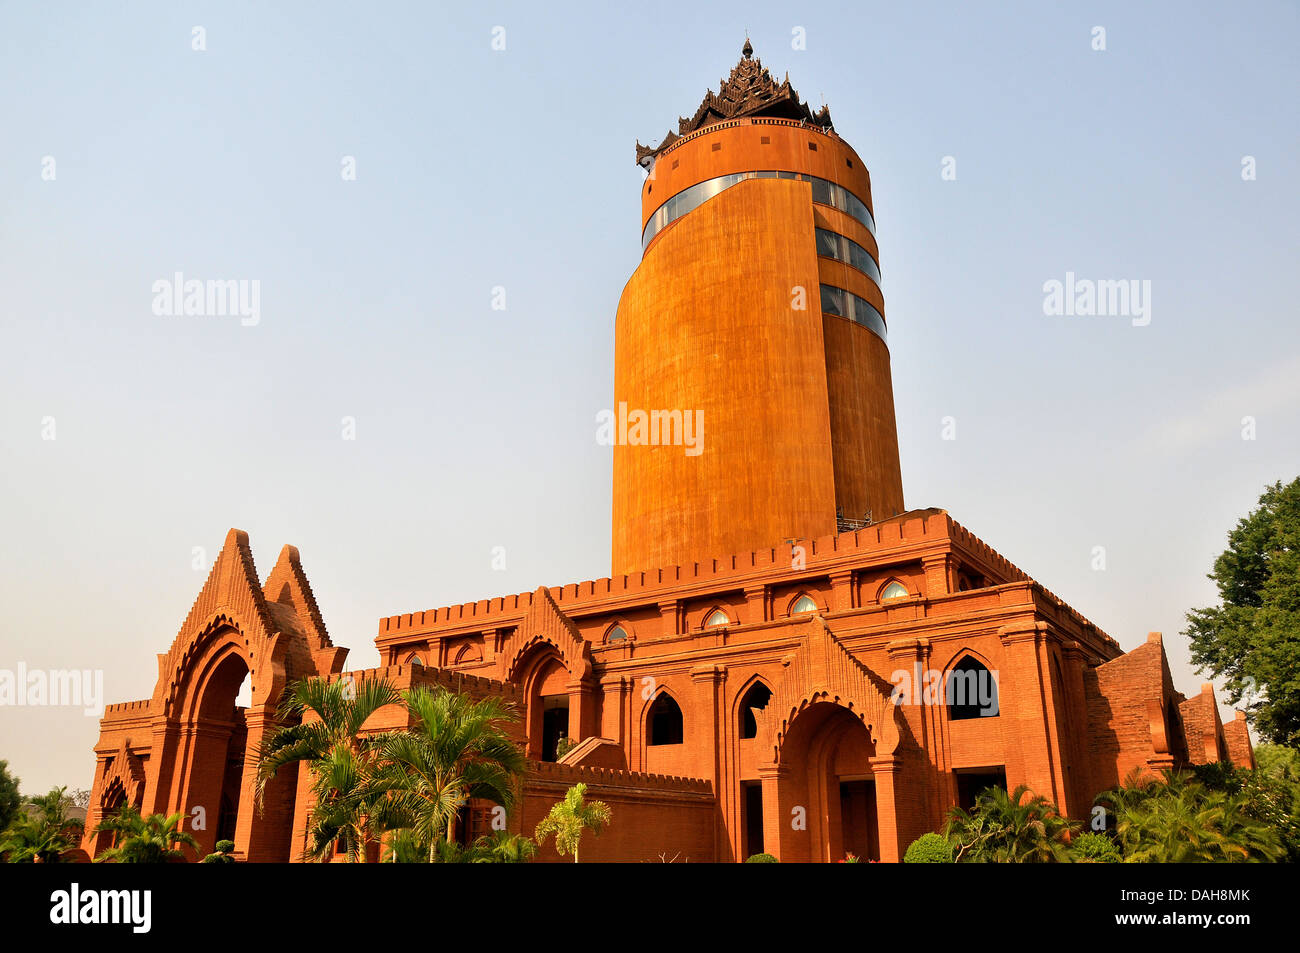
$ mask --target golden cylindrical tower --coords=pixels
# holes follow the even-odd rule
[[[656,148],[637,146],[638,162],[649,172],[642,191],[643,259],[622,293],[616,323],[615,404],[619,424],[613,460],[613,572],[621,573],[730,555],[835,533],[840,520],[885,519],[903,510],[895,418],[869,175],[855,151],[834,133],[826,107],[813,114],[787,81],[776,83],[746,43],[742,59],[715,95],[711,90],[697,112]]]

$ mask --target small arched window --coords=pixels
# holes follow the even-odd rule
[[[950,720],[963,720],[986,717],[996,717],[999,713],[998,685],[995,678],[988,668],[971,656],[966,655],[952,668],[945,682],[945,699]]]
[[[674,699],[665,692],[660,692],[649,711],[647,719],[647,745],[654,746],[682,744],[684,740],[684,725],[682,711]]]
[[[818,607],[816,602],[808,594],[803,594],[791,605],[790,614],[808,613],[817,611]]]
[[[606,640],[607,643],[613,643],[628,640],[628,634],[625,628],[621,625],[615,625],[608,633]]]
[[[741,732],[740,739],[751,739],[757,737],[757,723],[754,713],[755,709],[761,710],[765,708],[773,695],[767,685],[761,682],[755,682],[745,694],[740,703]]]
[[[424,663],[421,657],[417,654],[412,654],[407,660],[407,664],[414,667],[423,667]]]
[[[729,625],[730,619],[722,609],[716,609],[709,614],[704,623],[704,628],[724,626]]]
[[[880,597],[880,601],[903,598],[908,598],[910,594],[906,587],[897,580],[892,580],[882,591]]]

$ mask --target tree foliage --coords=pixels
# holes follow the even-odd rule
[[[953,847],[946,838],[936,833],[926,833],[912,842],[904,853],[903,863],[954,863],[954,852]]]
[[[369,784],[378,818],[386,829],[411,829],[417,842],[427,846],[430,862],[438,860],[437,843],[451,838],[458,813],[471,798],[487,799],[511,811],[519,797],[517,780],[527,765],[522,751],[509,734],[509,725],[517,718],[511,706],[491,696],[474,703],[467,696],[444,689],[415,688],[403,696],[412,723],[408,730],[384,734],[375,741],[376,767]]]
[[[22,800],[19,791],[19,781],[8,772],[8,761],[0,760],[0,832],[4,832],[17,815]]]
[[[575,863],[579,862],[579,846],[584,831],[591,830],[594,835],[598,835],[611,823],[612,813],[608,805],[600,801],[585,802],[586,783],[579,783],[568,789],[563,800],[553,805],[547,816],[536,826],[535,837],[540,846],[553,833],[556,838],[556,849],[561,855],[572,854]]]
[[[11,863],[35,862],[48,863],[59,862],[65,852],[77,846],[84,829],[83,821],[68,816],[68,808],[72,805],[64,787],[55,787],[45,795],[30,798],[0,837],[0,853]]]
[[[95,857],[95,862],[144,863],[162,863],[185,859],[184,846],[197,850],[199,845],[194,837],[181,829],[182,812],[168,816],[157,814],[142,816],[133,806],[126,804],[114,815],[101,822],[96,829],[96,833],[109,832],[115,835],[115,845]]]
[[[1300,477],[1284,487],[1280,481],[1265,489],[1257,506],[1229,534],[1229,546],[1216,560],[1210,577],[1216,584],[1222,605],[1189,611],[1185,634],[1190,640],[1193,663],[1223,680],[1230,704],[1244,703],[1250,721],[1262,738],[1294,748],[1300,747]]]
[[[1121,787],[1100,794],[1095,801],[1113,815],[1115,841],[1126,863],[1242,862],[1276,861],[1286,856],[1281,836],[1271,820],[1264,816],[1269,809],[1250,788],[1253,772],[1238,772],[1229,765],[1203,767],[1194,772],[1166,771],[1163,779],[1131,777]]]
[[[969,813],[957,807],[951,810],[945,829],[945,836],[954,845],[954,861],[959,862],[1061,862],[1070,860],[1070,840],[1077,826],[1041,795],[1035,795],[1023,784],[1009,794],[1000,787],[987,788],[977,796],[974,808]]]
[[[362,735],[362,726],[376,711],[402,701],[397,689],[384,679],[309,678],[290,685],[280,705],[277,716],[288,724],[274,732],[259,752],[257,799],[260,808],[266,787],[282,767],[295,762],[305,762],[309,771],[315,804],[308,822],[308,840],[304,853],[307,860],[327,861],[339,846],[349,861],[366,862],[368,845],[380,833],[373,813],[376,794],[370,786],[376,763],[379,736]],[[310,712],[315,720],[300,720]]]

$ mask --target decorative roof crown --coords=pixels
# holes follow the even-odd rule
[[[742,58],[721,83],[716,95],[710,88],[692,118],[679,118],[678,133],[669,132],[658,146],[644,146],[638,141],[636,145],[636,162],[644,167],[679,139],[711,124],[741,117],[766,116],[798,120],[829,130],[833,128],[828,107],[823,105],[815,114],[791,86],[787,75],[779,85],[759,60],[752,57],[753,49],[747,36],[742,52]]]

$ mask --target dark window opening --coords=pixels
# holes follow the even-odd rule
[[[840,782],[841,832],[843,849],[846,854],[850,853],[862,860],[879,860],[879,840],[875,784],[871,780]]]
[[[956,774],[957,784],[958,806],[967,811],[972,809],[979,794],[988,789],[993,788],[1007,789],[1005,768],[981,769],[977,772]]]
[[[744,796],[742,801],[743,827],[745,838],[743,853],[747,857],[764,852],[762,793],[762,782],[743,782]]]
[[[946,700],[950,720],[964,720],[985,717],[996,717],[999,712],[998,689],[996,680],[986,666],[970,656],[966,656],[951,670],[945,684]]]
[[[558,760],[560,741],[566,738],[569,722],[569,701],[567,695],[543,696],[542,753],[541,761],[554,762]]]
[[[758,681],[747,691],[740,704],[741,709],[742,725],[740,736],[743,740],[757,737],[757,724],[753,709],[764,709],[771,698],[773,692],[764,684]]]
[[[653,746],[681,744],[684,739],[683,715],[679,706],[668,694],[661,692],[651,707],[648,718],[648,745]]]

